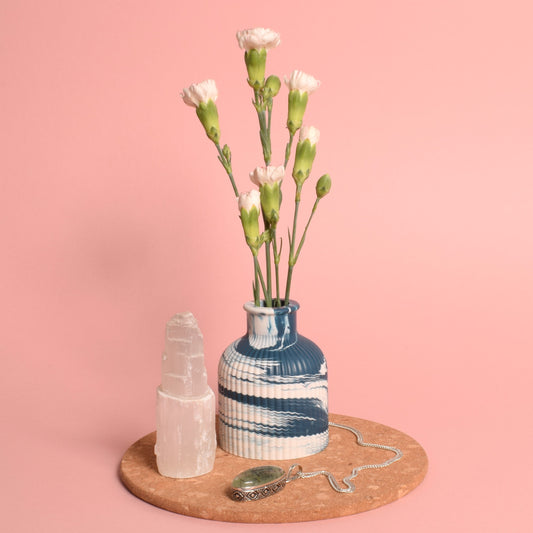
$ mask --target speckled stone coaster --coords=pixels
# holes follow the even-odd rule
[[[376,508],[401,498],[421,483],[427,471],[428,461],[424,449],[413,439],[404,433],[378,423],[342,415],[329,414],[331,421],[356,428],[362,433],[365,442],[383,444],[399,448],[403,453],[402,459],[385,468],[362,470],[355,479],[356,491],[350,494],[342,494],[334,491],[324,476],[297,480],[288,484],[282,491],[266,499],[250,502],[235,502],[229,498],[231,482],[237,474],[252,467],[267,464],[277,465],[287,471],[292,463],[300,463],[305,471],[330,470],[340,482],[355,466],[380,463],[394,455],[389,451],[358,446],[353,433],[336,427],[330,427],[330,443],[324,451],[308,457],[283,461],[259,461],[234,456],[218,448],[214,469],[206,475],[188,479],[172,479],[159,475],[154,454],[155,432],[146,435],[131,446],[123,456],[120,467],[120,476],[125,486],[136,496],[158,507],[184,515],[217,521],[255,523],[276,523],[310,521],[351,515]]]

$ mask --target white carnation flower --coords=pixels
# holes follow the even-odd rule
[[[254,189],[254,190],[247,192],[243,192],[239,195],[238,202],[238,206],[239,210],[243,209],[248,212],[255,206],[259,212],[261,207],[260,199],[260,195],[259,191]]]
[[[290,91],[294,90],[298,90],[302,92],[306,92],[310,94],[316,90],[320,86],[320,82],[310,75],[298,70],[294,70],[290,76],[290,77],[285,76],[284,80]]]
[[[184,88],[181,95],[185,104],[194,107],[198,107],[200,103],[206,103],[211,99],[214,103],[218,96],[218,91],[214,80],[209,79],[196,84],[192,84],[189,88]]]
[[[264,184],[271,184],[277,183],[283,179],[285,174],[285,169],[283,165],[275,167],[275,166],[260,167],[256,167],[254,171],[250,172],[250,178],[253,183],[259,187],[260,187]]]
[[[236,33],[237,38],[240,48],[248,51],[252,49],[258,50],[263,49],[267,50],[276,47],[280,44],[280,35],[272,30],[264,28],[255,28],[253,29],[247,29]]]
[[[320,136],[320,131],[316,128],[312,126],[302,126],[300,130],[299,139],[300,142],[304,142],[305,140],[309,140],[311,145],[315,145],[318,143]]]

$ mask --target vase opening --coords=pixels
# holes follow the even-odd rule
[[[260,305],[257,307],[253,301],[246,302],[243,307],[247,310],[249,308],[262,309],[272,309],[276,310],[283,309],[289,307],[296,306],[296,310],[300,307],[298,302],[293,300],[289,300],[288,305],[284,299],[280,299],[281,305],[279,306],[274,305],[270,306],[267,306],[265,300],[260,300]]]

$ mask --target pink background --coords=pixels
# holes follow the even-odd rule
[[[261,162],[256,121],[235,30],[257,26],[271,27],[282,34],[282,46],[269,54],[268,72],[283,76],[297,67],[318,77],[323,85],[310,99],[306,121],[322,130],[314,177],[329,171],[333,180],[332,194],[322,202],[295,272],[292,296],[300,302],[299,329],[323,347],[330,366],[330,411],[382,422],[412,435],[428,452],[431,467],[424,483],[408,496],[381,509],[327,523],[338,531],[531,531],[532,460],[533,252],[533,139],[532,4],[528,1],[272,1],[267,2],[3,1],[0,6],[0,201],[2,260],[0,264],[2,437],[0,497],[1,521],[9,531],[177,531],[248,530],[249,526],[203,521],[162,511],[133,497],[116,477],[120,458],[131,443],[155,428],[155,397],[165,321],[174,313],[191,309],[204,331],[209,380],[215,389],[217,360],[224,347],[245,330],[243,302],[251,297],[251,258],[243,242],[231,187],[192,109],[182,103],[178,92],[190,83],[211,77],[218,81],[222,139],[232,147],[238,186],[249,189],[248,172]],[[274,109],[274,162],[280,163],[285,142],[286,88]],[[261,527],[265,530],[318,531],[323,522]],[[290,207],[293,184],[287,179],[286,205]]]

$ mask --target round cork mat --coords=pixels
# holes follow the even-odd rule
[[[187,479],[174,479],[161,476],[157,470],[154,448],[156,433],[150,433],[133,444],[123,456],[120,467],[120,476],[125,486],[136,496],[156,506],[176,513],[199,518],[229,522],[262,523],[300,522],[340,517],[374,509],[403,497],[421,483],[427,471],[428,463],[426,452],[414,439],[399,431],[371,421],[329,413],[330,421],[357,428],[363,435],[364,442],[384,444],[399,448],[404,454],[400,460],[385,468],[362,470],[354,480],[357,489],[351,494],[338,493],[333,490],[324,476],[297,480],[289,484],[281,492],[262,500],[247,502],[236,502],[230,499],[230,486],[234,477],[241,472],[255,466],[270,464],[281,466],[286,472],[292,463],[301,463],[304,472],[327,469],[340,481],[357,465],[382,463],[394,455],[390,451],[358,446],[352,432],[330,426],[330,440],[326,449],[318,454],[294,460],[264,461],[241,458],[217,448],[214,469],[206,475]]]

